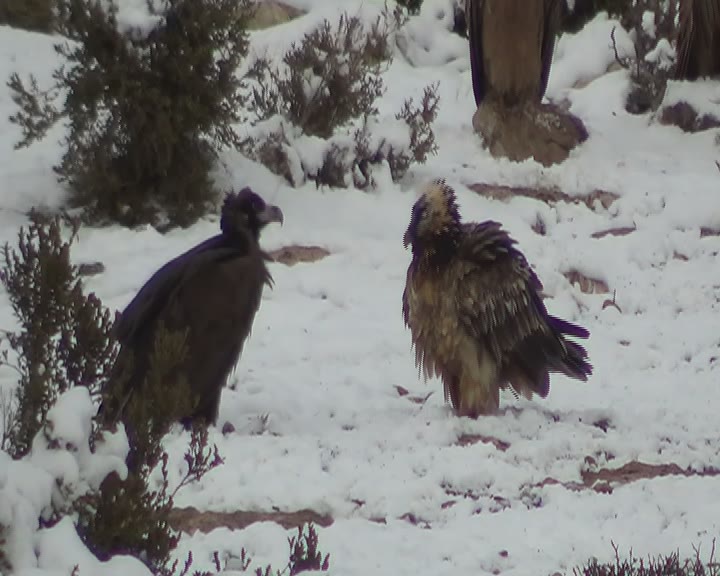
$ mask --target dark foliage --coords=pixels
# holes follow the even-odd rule
[[[393,180],[401,178],[413,162],[421,163],[436,150],[432,125],[436,117],[438,104],[437,85],[427,86],[419,107],[408,99],[395,117],[408,125],[409,148],[400,150],[381,138],[374,138],[372,132],[377,124],[373,120],[377,114],[374,101],[385,91],[380,74],[392,59],[391,34],[407,21],[407,11],[398,8],[393,12],[385,9],[369,30],[365,30],[359,18],[343,15],[335,28],[326,21],[316,30],[308,34],[284,56],[282,67],[273,67],[268,60],[261,59],[255,64],[251,76],[258,82],[253,92],[253,102],[259,122],[280,115],[287,123],[257,139],[249,138],[243,143],[246,153],[292,184],[296,184],[289,152],[293,148],[295,132],[327,139],[320,166],[302,166],[304,177],[313,181],[319,186],[346,187],[352,184],[362,190],[373,185],[371,166],[385,160],[390,165]]]
[[[193,408],[190,392],[190,386],[185,378],[168,378],[176,373],[176,368],[181,365],[187,354],[187,331],[171,331],[160,325],[155,335],[149,361],[150,368],[143,382],[143,393],[131,395],[125,410],[127,424],[126,430],[130,444],[128,463],[131,469],[154,468],[160,461],[164,453],[161,447],[160,442],[177,418],[177,414],[187,413]],[[121,383],[131,376],[134,360],[131,356],[120,368],[117,363],[113,370],[121,370],[120,374],[111,374],[110,378],[116,378]]]
[[[98,393],[100,383],[106,376],[114,360],[115,345],[110,336],[111,321],[110,314],[94,294],[85,295],[75,266],[70,263],[70,246],[77,232],[75,227],[68,241],[62,239],[60,217],[49,218],[32,211],[29,226],[20,230],[17,250],[6,244],[3,249],[4,264],[0,273],[0,278],[7,292],[13,312],[19,323],[19,332],[5,332],[2,337],[16,357],[13,364],[19,375],[13,423],[7,430],[4,448],[15,457],[21,457],[29,451],[33,438],[42,426],[48,411],[59,394],[76,385],[87,386],[92,394]],[[8,363],[8,350],[4,350],[0,361]]]
[[[626,101],[626,111],[635,114],[643,114],[657,109],[662,101],[668,80],[674,71],[669,61],[665,61],[656,54],[654,58],[647,57],[657,47],[659,42],[665,39],[669,45],[673,38],[675,28],[674,24],[677,12],[677,3],[673,0],[666,2],[662,0],[638,0],[627,6],[620,16],[623,27],[633,32],[635,53],[634,58],[618,59],[619,63],[630,71],[631,88]],[[655,33],[650,35],[642,23],[646,12],[653,15]],[[614,47],[615,41],[613,34],[612,41]]]
[[[397,0],[397,4],[402,7],[406,8],[409,14],[414,15],[419,14],[421,9],[422,3],[423,0]]]
[[[170,490],[167,471],[168,457],[161,449],[158,440],[151,445],[147,444],[149,456],[160,461],[162,482],[157,490],[149,489],[149,476],[153,468],[146,463],[137,474],[131,474],[123,481],[114,473],[107,477],[98,492],[91,493],[79,499],[75,507],[78,517],[77,526],[78,532],[90,550],[102,561],[118,554],[130,554],[144,561],[153,572],[161,576],[169,576],[176,573],[177,563],[170,563],[170,554],[179,541],[179,535],[172,530],[168,521],[175,495],[180,488],[199,478],[224,462],[215,447],[208,447],[207,428],[197,427],[192,430],[190,445],[185,455],[185,461],[188,466],[182,480],[174,490]]]
[[[290,554],[288,569],[291,576],[307,571],[327,571],[329,567],[329,554],[323,556],[318,547],[318,536],[313,524],[307,524],[307,533],[304,533],[303,527],[298,527],[298,532],[296,537],[289,538]]]
[[[5,572],[9,573],[12,567],[10,565],[9,560],[6,555],[5,548],[7,541],[5,534],[6,527],[0,524],[0,574]]]
[[[5,425],[2,448],[16,458],[26,455],[35,436],[45,424],[47,413],[59,395],[73,386],[86,386],[92,395],[97,395],[101,384],[109,374],[116,355],[116,343],[112,335],[110,313],[94,294],[85,295],[76,267],[71,264],[70,247],[77,234],[77,223],[69,220],[73,226],[68,241],[62,238],[62,219],[31,212],[29,227],[20,229],[17,248],[3,247],[4,262],[0,276],[19,326],[18,332],[2,332],[0,343],[5,344],[0,361],[16,369],[18,377],[15,399],[2,399]],[[190,445],[185,455],[186,471],[179,485],[171,492],[167,481],[167,456],[160,444],[162,436],[157,429],[147,426],[136,451],[144,461],[139,473],[122,480],[114,473],[106,478],[99,491],[81,496],[69,509],[55,510],[53,522],[69,512],[76,513],[79,532],[90,549],[103,559],[119,553],[130,554],[142,559],[158,574],[172,574],[176,568],[169,565],[169,554],[177,543],[177,537],[168,525],[168,517],[176,491],[222,463],[216,447],[208,447],[207,428],[192,429]],[[161,331],[156,340],[151,378],[160,378],[185,357],[184,335]],[[146,405],[132,405],[130,409],[136,421],[144,421],[152,409],[154,422],[190,396],[177,386],[170,392],[160,389],[156,400]],[[150,490],[149,474],[160,462],[163,481],[158,489]],[[97,442],[103,431],[95,427],[90,442]],[[6,560],[0,551],[0,568]],[[2,529],[0,525],[0,549],[2,545]]]
[[[312,523],[307,523],[297,528],[297,536],[288,538],[289,550],[288,564],[281,570],[275,570],[270,564],[263,568],[257,567],[252,570],[253,559],[245,548],[241,549],[239,556],[221,558],[218,552],[213,554],[214,567],[213,571],[194,572],[194,576],[213,576],[217,574],[224,574],[228,569],[229,561],[232,560],[234,570],[245,573],[251,573],[255,576],[293,576],[304,572],[313,571],[327,572],[329,568],[329,554],[323,555],[319,550],[318,535]],[[184,576],[189,573],[189,568],[192,563],[192,557],[190,553],[184,568],[179,576]]]
[[[222,147],[239,143],[231,124],[240,120],[243,101],[239,93],[242,81],[233,74],[247,51],[246,25],[251,15],[251,0],[165,0],[160,11],[152,10],[158,23],[149,33],[133,28],[121,32],[118,28],[116,3],[111,2],[107,11],[100,0],[58,0],[61,31],[75,43],[58,44],[56,49],[66,62],[54,72],[55,83],[48,91],[40,91],[32,77],[28,88],[16,74],[8,82],[20,110],[10,118],[24,130],[19,148],[45,136],[48,127],[62,117],[69,120],[69,132],[63,143],[65,152],[57,171],[60,180],[69,185],[71,206],[82,208],[84,220],[99,223],[114,221],[130,226],[149,222],[156,226],[190,224],[207,210],[215,196],[209,174]],[[62,90],[67,93],[61,108],[55,108],[56,95]]]
[[[279,113],[305,134],[327,138],[339,127],[358,117],[375,113],[374,102],[385,91],[380,76],[382,64],[391,58],[386,22],[379,18],[370,31],[366,31],[360,17],[342,14],[335,29],[327,19],[315,30],[306,34],[301,44],[294,44],[283,57],[284,71],[272,66],[268,60],[260,58],[254,65],[251,76],[257,81],[252,98],[252,106],[259,119],[264,120]]]
[[[628,559],[621,559],[618,551],[618,547],[613,545],[615,553],[615,561],[607,564],[601,564],[596,559],[592,559],[584,566],[573,570],[573,576],[720,576],[720,565],[714,559],[714,543],[711,551],[709,560],[705,562],[701,559],[699,549],[695,549],[695,558],[680,560],[679,553],[672,553],[668,555],[662,555],[655,558],[650,557],[646,560],[634,557],[631,550]]]
[[[429,155],[437,153],[437,147],[432,126],[438,114],[439,96],[437,91],[440,86],[436,83],[425,88],[421,102],[419,107],[413,105],[412,99],[406,100],[396,118],[404,120],[408,125],[410,132],[410,144],[409,151],[412,155],[389,153],[388,158],[394,180],[399,180],[407,171],[412,163],[423,164]]]
[[[54,12],[55,0],[3,0],[0,4],[0,25],[4,24],[13,27],[26,29],[39,32],[51,32],[55,22]]]
[[[313,524],[310,523],[297,529],[297,535],[288,539],[290,550],[288,565],[282,570],[273,571],[271,566],[267,566],[264,570],[260,568],[255,568],[255,576],[294,576],[303,572],[312,571],[319,571],[326,572],[329,568],[329,554],[323,555],[318,548],[318,536]],[[248,559],[246,567],[252,562]]]

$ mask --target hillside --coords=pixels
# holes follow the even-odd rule
[[[249,186],[284,210],[285,224],[265,231],[262,242],[267,251],[293,245],[322,247],[330,254],[314,262],[270,265],[276,287],[266,291],[249,342],[222,398],[219,423],[210,433],[226,463],[178,493],[176,505],[215,513],[312,511],[320,515],[320,550],[330,554],[330,574],[437,576],[463,574],[545,575],[568,572],[591,557],[613,560],[612,542],[641,555],[671,552],[692,555],[694,544],[707,552],[720,530],[720,385],[720,262],[720,152],[717,129],[692,134],[659,123],[651,115],[633,116],[624,110],[628,71],[609,68],[614,58],[609,36],[615,23],[602,13],[576,35],[564,35],[557,44],[547,98],[567,102],[591,135],[563,164],[545,168],[532,161],[517,163],[491,158],[471,128],[473,101],[466,41],[450,31],[449,14],[437,18],[443,0],[425,0],[422,14],[412,18],[403,32],[407,57],[398,49],[383,79],[387,89],[378,106],[381,119],[391,120],[407,96],[420,97],[426,84],[439,81],[440,109],[434,128],[439,151],[395,184],[386,169],[376,170],[377,190],[317,188],[313,182],[294,188],[262,166],[228,150],[217,177],[224,187]],[[590,329],[588,349],[595,373],[586,385],[553,375],[549,398],[529,401],[503,394],[500,414],[475,420],[457,418],[444,403],[440,381],[419,379],[401,313],[401,297],[410,256],[401,242],[419,186],[428,179],[443,177],[457,190],[464,220],[499,220],[510,231],[543,282],[549,311]],[[154,270],[174,256],[216,232],[217,218],[207,218],[191,227],[162,235],[151,228],[82,228],[72,254],[75,263],[103,262],[106,271],[85,281],[111,309],[122,309]],[[0,242],[13,244],[31,206],[58,207],[65,196],[51,169],[61,156],[62,126],[30,149],[13,150],[20,130],[7,119],[15,108],[4,82],[0,88]],[[69,521],[48,529],[18,529],[14,549],[17,574],[43,576],[72,573],[139,576],[148,572],[140,562],[126,557],[100,564],[82,545]],[[240,528],[184,533],[175,555],[182,562],[191,550],[195,569],[213,569],[213,552],[229,561],[225,574],[239,573],[236,559],[244,546],[257,566],[287,563],[287,538],[296,532],[268,520]],[[251,33],[251,52],[277,54],[324,18],[334,21],[344,9],[371,21],[382,7],[379,2],[292,0],[308,14],[279,26]],[[56,61],[50,37],[0,26],[0,79],[15,71],[47,80]],[[48,495],[29,469],[0,454],[0,518],[21,518],[30,504],[41,507]],[[172,483],[180,480],[187,435],[177,428],[166,439]],[[523,195],[498,194],[495,185],[562,191],[562,201],[546,202]],[[720,82],[677,86],[720,109]],[[5,294],[0,292],[0,328],[11,330],[16,325]],[[14,387],[15,373],[0,367],[0,388],[8,393]],[[125,16],[136,17],[140,0],[124,0]],[[630,40],[618,30],[618,47],[629,51]]]

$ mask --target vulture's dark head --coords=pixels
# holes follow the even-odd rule
[[[246,187],[236,193],[232,192],[226,195],[221,211],[221,219],[220,224],[223,234],[227,236],[234,236],[245,234],[249,231],[252,236],[257,239],[262,228],[270,222],[277,222],[282,224],[284,220],[283,214],[280,208],[274,205],[267,204],[262,198],[248,187]]]
[[[440,254],[456,246],[461,233],[461,222],[454,190],[441,179],[426,184],[421,195],[413,206],[411,220],[403,238],[403,243],[406,248],[412,244],[413,253],[427,252],[429,256],[433,254]]]

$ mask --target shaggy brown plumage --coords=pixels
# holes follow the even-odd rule
[[[509,386],[516,395],[546,397],[549,391],[549,373],[556,371],[585,382],[592,371],[585,349],[578,344],[567,340],[566,335],[585,339],[590,335],[586,329],[549,315],[540,295],[543,286],[514,242],[497,222],[461,223],[454,191],[442,179],[429,184],[413,207],[410,223],[404,236],[404,246],[412,245],[412,260],[409,266],[403,298],[403,317],[411,331],[416,363],[426,378],[437,375],[443,380],[445,395],[459,415],[475,417],[494,412],[499,407],[499,390]]]
[[[720,75],[720,0],[680,0],[677,52],[676,78],[694,80],[700,77]]]
[[[470,49],[471,71],[475,100],[477,106],[487,97],[494,97],[502,100],[506,105],[511,106],[528,99],[540,102],[546,90],[554,48],[555,37],[560,21],[560,0],[466,0],[466,17]]]
[[[142,391],[150,366],[150,359],[158,329],[161,324],[169,331],[189,330],[187,342],[188,354],[171,378],[185,377],[197,405],[191,414],[178,414],[178,419],[186,425],[196,421],[215,424],[222,390],[228,376],[238,360],[260,304],[264,285],[272,285],[272,278],[266,266],[267,255],[259,248],[259,235],[262,228],[270,222],[283,222],[283,214],[278,207],[266,204],[263,199],[247,187],[238,192],[227,195],[222,208],[220,225],[221,233],[203,242],[164,265],[150,278],[124,310],[114,328],[114,333],[121,346],[114,372],[104,392],[104,402],[100,409],[101,420],[106,424],[124,420],[124,409],[131,395]],[[129,357],[132,370],[129,378],[120,378]]]

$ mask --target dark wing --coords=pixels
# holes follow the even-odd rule
[[[217,235],[207,240],[168,262],[155,272],[126,307],[113,329],[115,337],[122,343],[130,342],[135,336],[139,328],[153,323],[183,282],[209,263],[240,255],[244,252],[235,247],[226,246],[222,235]]]
[[[552,62],[555,44],[556,36],[560,24],[561,12],[561,3],[565,0],[545,0],[544,5],[544,16],[543,33],[541,51],[541,61],[542,65],[540,83],[540,91],[539,98],[542,99],[546,91]]]
[[[476,106],[479,106],[484,98],[486,92],[485,79],[485,73],[483,63],[482,33],[483,19],[482,17],[483,13],[485,0],[466,0],[465,11],[469,43],[472,83]]]
[[[189,357],[186,363],[187,377],[193,392],[200,401],[192,418],[202,417],[209,422],[215,421],[222,388],[240,356],[245,342],[251,331],[255,315],[260,306],[263,287],[272,281],[259,251],[246,255],[237,254],[232,258],[214,261],[212,265],[202,265],[193,276],[184,281],[163,318],[167,325],[189,326]]]
[[[509,382],[516,392],[528,395],[533,392],[545,397],[549,390],[549,371],[558,371],[585,380],[589,371],[584,349],[576,344],[564,341],[564,334],[587,338],[588,332],[582,328],[549,316],[540,296],[542,284],[521,253],[514,247],[515,243],[497,222],[488,221],[478,224],[464,225],[465,237],[460,247],[463,274],[458,287],[461,320],[468,331],[487,347],[497,363],[503,383]]]
[[[207,279],[206,286],[212,286],[212,271],[216,264],[242,258],[247,252],[246,248],[227,245],[222,235],[216,235],[163,265],[144,285],[123,311],[113,327],[113,334],[122,345],[108,381],[103,401],[97,413],[105,423],[115,423],[120,416],[135,387],[141,384],[149,368],[150,359],[154,346],[155,333],[158,321],[162,321],[168,330],[180,330],[188,326],[182,304],[178,301],[183,298],[182,290],[196,278]]]

